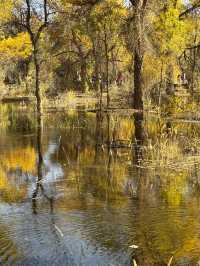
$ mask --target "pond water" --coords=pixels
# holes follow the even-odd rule
[[[87,266],[104,265],[133,265],[133,258],[139,266],[166,265],[172,257],[172,265],[199,265],[200,257],[200,158],[199,154],[200,140],[200,124],[189,122],[164,120],[146,115],[143,121],[143,139],[140,143],[135,137],[141,134],[141,123],[125,111],[101,114],[82,110],[72,110],[60,112],[47,112],[40,122],[42,127],[38,127],[36,115],[29,109],[12,105],[1,105],[0,110],[0,149],[0,264],[5,265],[83,265]],[[129,248],[134,244],[139,248]]]

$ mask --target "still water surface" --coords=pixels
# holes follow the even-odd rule
[[[133,117],[124,112],[112,114],[98,114],[81,110],[71,110],[64,112],[49,112],[44,116],[42,129],[38,131],[36,115],[24,107],[18,107],[10,105],[2,105],[0,109],[1,120],[0,137],[0,261],[1,265],[82,265],[86,266],[105,265],[133,265],[133,259],[137,260],[138,266],[166,265],[173,255],[173,265],[196,265],[200,259],[200,163],[198,147],[200,143],[199,123],[165,122],[156,118],[146,118],[143,122],[145,128],[143,148],[138,159],[135,144],[135,122]],[[129,245],[138,245],[138,249],[131,249]]]

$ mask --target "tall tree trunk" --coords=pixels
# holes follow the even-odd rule
[[[104,38],[105,36],[104,41],[105,50],[106,70],[106,83],[107,99],[107,109],[109,106],[110,102],[109,87],[109,62],[108,47],[108,42],[107,37],[106,28],[104,25]]]
[[[95,91],[99,91],[99,64],[96,54],[94,60],[95,60],[94,73],[94,82],[93,84]]]
[[[41,115],[42,111],[42,102],[40,88],[40,76],[39,78],[40,72],[40,64],[38,58],[38,43],[42,32],[48,25],[48,15],[47,4],[47,0],[43,0],[43,9],[42,11],[42,6],[39,12],[36,16],[42,13],[43,13],[44,19],[43,17],[43,22],[38,28],[36,32],[35,29],[35,24],[33,28],[32,27],[32,21],[31,23],[32,17],[32,4],[33,4],[31,0],[26,0],[26,13],[26,17],[24,25],[22,22],[22,25],[28,33],[33,47],[33,57],[35,69],[35,94],[37,102],[37,112],[39,116]]]
[[[40,65],[39,65],[37,49],[38,48],[34,47],[33,55],[34,59],[35,73],[35,93],[37,104],[37,112],[39,116],[42,114],[42,103],[40,87]]]
[[[134,42],[135,40],[134,47],[134,86],[133,107],[142,111],[143,109],[143,96],[142,85],[143,87],[142,80],[142,71],[144,52],[144,19],[148,0],[130,0],[131,3],[133,7],[134,17]]]
[[[111,82],[116,81],[117,71],[116,70],[117,68],[115,62],[115,57],[112,49],[111,53],[112,63],[112,78]]]
[[[196,63],[197,49],[193,49],[192,54],[193,52],[193,56],[191,57],[193,57],[192,61],[193,59],[192,66],[192,71],[191,86],[191,92],[193,96],[195,84],[195,75]],[[195,31],[194,42],[193,46],[196,46],[197,38],[197,27],[196,25]]]
[[[142,57],[140,53],[139,55],[138,49],[135,49],[134,62],[134,92],[133,105],[134,109],[144,110],[143,109],[143,100],[142,83],[142,73],[143,55]]]
[[[101,62],[100,64],[100,70],[99,68],[100,72],[100,78],[101,76],[100,81],[100,96],[99,101],[100,113],[102,111],[103,105],[103,84],[102,75],[101,66]]]
[[[81,70],[80,74],[81,78],[81,89],[84,94],[86,90],[86,77],[87,73],[86,68],[86,63],[84,58],[82,58],[81,61]]]
[[[99,91],[99,82],[100,84],[99,79],[99,56],[97,50],[98,47],[96,47],[95,42],[94,40],[93,42],[93,48],[94,64],[93,80],[93,88],[95,91]]]

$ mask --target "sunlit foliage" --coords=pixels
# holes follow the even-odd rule
[[[12,18],[12,12],[14,1],[12,0],[1,0],[0,5],[0,24],[3,23],[4,23],[8,21]]]
[[[32,51],[32,48],[29,35],[26,33],[20,33],[15,37],[11,37],[0,40],[0,53],[2,57],[15,58],[26,58],[30,56]]]

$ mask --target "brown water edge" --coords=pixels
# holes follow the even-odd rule
[[[95,113],[82,110],[69,110],[65,112],[47,113],[43,118],[43,126],[38,131],[37,120],[34,113],[22,108],[11,105],[5,105],[0,107],[1,119],[0,144],[1,148],[0,159],[0,221],[1,225],[0,240],[0,260],[3,265],[46,265],[50,263],[54,265],[133,265],[133,259],[140,265],[166,265],[173,255],[172,265],[196,265],[199,259],[199,124],[168,121],[145,114],[143,120],[134,118],[132,114],[120,112]],[[139,247],[136,249],[129,248],[133,244]]]
[[[103,110],[109,108],[111,109],[116,108],[120,108],[123,106],[126,108],[130,108],[132,105],[132,97],[131,93],[127,89],[121,88],[115,88],[115,90],[112,89],[112,99],[109,106],[107,106],[107,93],[103,92],[101,100],[98,92],[92,91],[87,92],[83,93],[70,91],[64,93],[60,93],[52,95],[44,95],[42,102],[43,107],[44,111],[61,111],[66,110],[70,108],[71,109],[83,106],[89,109],[95,109],[95,110],[99,109],[100,101],[101,101]],[[1,96],[0,102],[7,104],[12,104],[31,105],[29,104],[36,105],[36,100],[35,96],[31,95],[20,95],[13,93],[11,90],[8,94]]]

